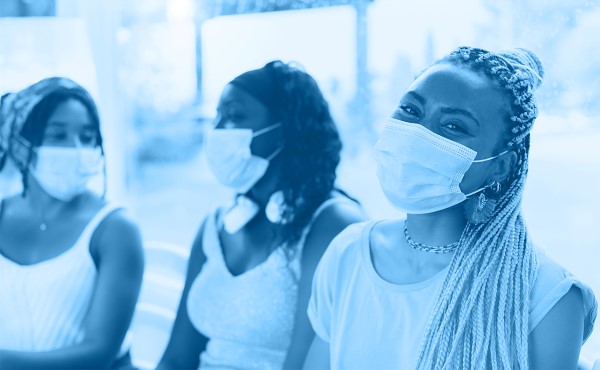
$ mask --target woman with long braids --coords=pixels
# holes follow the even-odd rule
[[[214,129],[206,133],[205,151],[209,167],[222,184],[235,190],[237,197],[232,205],[219,208],[205,219],[192,247],[186,281],[170,341],[158,367],[164,369],[218,368],[223,369],[300,369],[314,335],[306,313],[314,269],[330,241],[348,225],[363,219],[361,207],[342,192],[334,188],[335,172],[340,159],[341,142],[327,104],[313,78],[299,69],[276,60],[258,69],[243,73],[225,86],[219,101]]]
[[[101,369],[131,366],[126,336],[135,307],[143,274],[143,254],[139,230],[120,208],[87,188],[89,180],[104,169],[104,154],[99,116],[94,102],[86,90],[69,79],[56,77],[42,80],[17,93],[4,94],[0,103],[0,170],[10,160],[22,173],[23,193],[0,200],[0,369]]]
[[[591,290],[532,244],[521,214],[521,200],[527,174],[531,127],[538,114],[533,94],[544,78],[542,65],[533,53],[524,49],[495,53],[476,48],[460,47],[422,72],[409,87],[392,116],[386,121],[375,149],[380,183],[389,201],[408,215],[405,219],[368,222],[350,227],[334,239],[317,268],[308,313],[317,336],[312,346],[304,368],[367,369],[576,369],[581,345],[591,333],[598,306]]]

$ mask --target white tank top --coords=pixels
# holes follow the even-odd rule
[[[105,205],[86,226],[74,245],[56,257],[31,265],[21,265],[7,258],[0,253],[0,349],[24,351],[45,351],[57,349],[76,344],[84,339],[84,322],[93,293],[96,280],[97,271],[92,257],[89,251],[90,240],[94,232],[103,219],[119,207],[112,205]]]
[[[187,307],[188,315],[195,328],[209,339],[206,349],[201,355],[201,369],[281,369],[291,340],[296,310],[298,283],[300,278],[302,249],[312,221],[306,226],[293,257],[290,261],[281,247],[275,249],[267,259],[257,266],[239,275],[232,275],[226,266],[218,234],[220,222],[216,212],[208,216],[203,235],[203,250],[207,259],[192,285],[188,294]],[[328,199],[314,212],[312,220],[327,207],[335,203],[352,201],[344,197]]]

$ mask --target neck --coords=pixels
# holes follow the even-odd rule
[[[447,209],[427,214],[407,214],[407,225],[411,238],[416,241],[428,245],[446,245],[458,241],[465,227],[467,222],[463,214],[463,204],[461,203]]]
[[[264,176],[262,177],[248,193],[247,195],[252,199],[260,206],[263,211],[273,193],[278,190],[280,181],[279,179],[280,174],[278,161],[273,160]]]
[[[77,197],[70,201],[66,202],[53,198],[44,191],[30,174],[28,174],[28,188],[25,194],[25,200],[29,205],[35,214],[39,215],[40,219],[44,222],[55,217],[65,209],[69,207],[76,202],[79,197]]]

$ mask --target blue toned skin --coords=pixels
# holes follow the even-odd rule
[[[107,216],[94,232],[89,248],[97,273],[90,304],[84,323],[85,338],[79,343],[68,347],[42,352],[25,352],[0,350],[0,369],[63,369],[67,368],[88,369],[103,369],[113,365],[131,321],[141,284],[144,264],[141,237],[138,228],[120,209]],[[104,199],[94,193],[86,191],[67,202],[55,199],[46,193],[28,172],[28,186],[25,196],[17,195],[4,200],[2,216],[0,220],[0,251],[3,256],[20,265],[33,265],[50,260],[68,251],[75,243],[87,224],[106,203]],[[97,147],[96,131],[86,107],[75,99],[68,99],[57,106],[49,117],[41,145],[56,147]],[[44,230],[39,229],[42,222],[48,227]],[[35,166],[35,154],[31,165]]]
[[[337,203],[325,209],[314,221],[305,241],[301,262],[301,277],[298,287],[298,297],[291,341],[283,368],[288,369],[297,369],[301,368],[311,342],[315,335],[306,313],[311,290],[312,277],[319,260],[331,240],[348,225],[365,219],[359,206],[343,203]],[[203,225],[197,235],[192,247],[185,286],[169,343],[157,369],[195,369],[200,365],[199,358],[209,339],[197,331],[191,323],[187,310],[187,301],[190,288],[206,261],[202,243]],[[269,238],[264,236],[277,234],[281,226],[268,221],[262,210],[238,232],[230,234],[221,229],[219,233],[225,264],[232,275],[238,276],[263,263],[274,249],[281,245],[279,238]],[[265,105],[243,90],[233,85],[226,85],[220,99],[214,128],[247,128],[256,132],[277,123]],[[281,176],[283,163],[280,156],[275,156],[266,173],[252,188],[247,195],[252,198],[263,211],[269,198],[278,187]],[[252,154],[266,158],[279,147],[283,136],[281,127],[254,138],[251,147]],[[340,196],[333,191],[327,198]]]
[[[391,117],[423,126],[435,133],[457,142],[477,151],[477,159],[495,156],[501,147],[506,128],[502,113],[507,110],[507,100],[501,91],[485,77],[465,68],[460,68],[447,63],[440,63],[428,69],[415,80],[401,99],[398,107]],[[581,292],[576,288],[571,288],[548,313],[529,335],[529,368],[534,369],[576,369],[583,338],[584,309]],[[398,285],[418,283],[427,280],[451,264],[453,253],[433,254],[414,249],[407,242],[402,232],[404,220],[399,220],[380,222],[374,226],[371,236],[371,254],[375,270],[385,280]],[[408,214],[407,220],[412,238],[427,245],[440,246],[458,241],[467,223],[463,210],[463,203],[452,207],[428,214]],[[460,185],[462,192],[468,193],[484,186],[492,181],[502,182],[509,176],[518,156],[512,151],[492,161],[472,164]],[[330,367],[330,345],[317,336],[312,343],[304,368],[308,370],[326,369]]]

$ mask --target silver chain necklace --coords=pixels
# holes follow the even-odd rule
[[[416,242],[410,237],[407,226],[407,222],[405,219],[404,226],[404,233],[406,242],[412,247],[417,250],[439,254],[448,253],[454,251],[458,246],[458,241],[446,245],[440,246],[430,246],[422,243]]]

